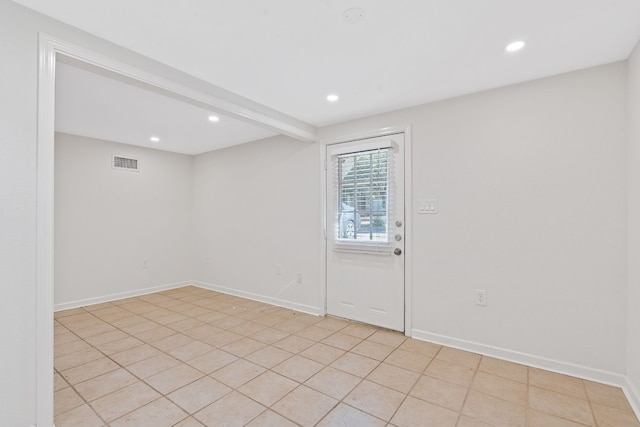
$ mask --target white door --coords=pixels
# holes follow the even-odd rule
[[[404,331],[404,168],[404,133],[337,144],[327,145],[327,201],[327,310],[329,314],[395,330]]]

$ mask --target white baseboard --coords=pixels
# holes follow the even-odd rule
[[[622,388],[628,400],[639,420],[640,418],[640,391],[630,380],[627,376],[624,386]]]
[[[108,302],[134,297],[171,289],[183,287],[192,284],[191,280],[184,282],[179,282],[140,289],[119,293],[90,298],[86,299],[67,302],[54,305],[54,312],[57,311],[76,308]]]
[[[241,297],[253,300],[278,306],[318,316],[322,315],[320,308],[276,298],[239,290],[202,282],[195,281],[190,283],[195,286],[223,293]]]
[[[623,388],[627,386],[627,376],[620,374],[596,369],[584,366],[515,351],[487,345],[479,343],[413,329],[411,336],[414,338],[430,342],[493,357],[504,360],[580,378]]]

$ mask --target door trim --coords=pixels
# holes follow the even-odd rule
[[[404,315],[404,332],[406,336],[411,336],[412,326],[412,258],[413,250],[412,227],[413,223],[412,180],[412,125],[395,125],[338,137],[333,137],[319,140],[320,159],[321,213],[320,236],[321,234],[320,255],[321,275],[320,298],[319,305],[322,315],[327,315],[327,224],[326,205],[327,187],[326,183],[327,173],[327,162],[326,151],[328,145],[350,142],[363,139],[388,136],[393,134],[404,133],[404,178],[405,222],[405,267],[404,275],[405,279],[404,286],[405,290]]]
[[[38,59],[36,185],[36,380],[36,425],[41,426],[52,426],[54,421],[53,382],[54,357],[53,350],[54,341],[53,294],[54,280],[53,273],[54,239],[53,232],[54,202],[55,76],[56,59],[69,58],[104,69],[176,95],[186,102],[207,106],[235,118],[274,130],[280,133],[305,142],[317,141],[317,128],[218,87],[166,66],[115,46],[115,52],[123,54],[123,61],[101,53],[103,46],[95,50],[40,32],[38,42]],[[135,62],[148,67],[141,69]]]

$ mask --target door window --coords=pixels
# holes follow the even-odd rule
[[[388,243],[388,225],[390,202],[389,192],[390,188],[390,153],[388,148],[379,148],[372,150],[334,156],[334,177],[337,191],[335,227],[337,241],[373,242]]]

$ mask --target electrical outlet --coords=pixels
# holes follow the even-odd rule
[[[475,304],[481,306],[486,306],[487,304],[487,292],[486,290],[482,290],[476,289],[475,292]]]
[[[142,260],[141,267],[144,269],[148,268],[149,265],[148,258],[143,258]]]
[[[211,263],[211,257],[206,257],[205,260],[205,264],[210,265]]]
[[[275,269],[275,275],[280,276],[282,273],[282,265],[280,264],[276,264]]]
[[[296,280],[297,284],[302,284],[302,273],[297,273]]]

